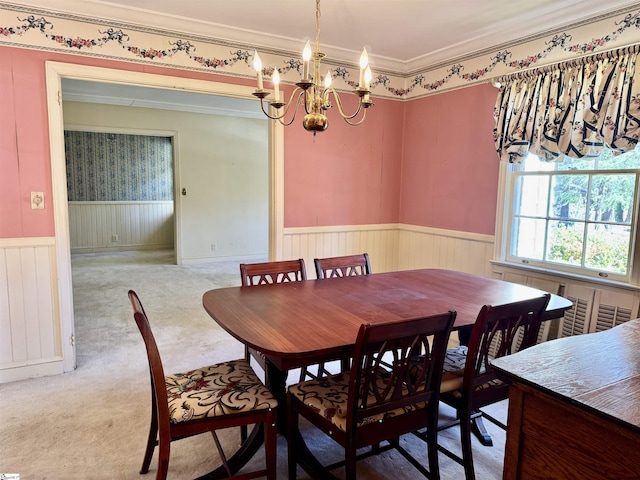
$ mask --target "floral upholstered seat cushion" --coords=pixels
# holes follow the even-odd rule
[[[349,373],[345,372],[299,383],[289,387],[289,393],[297,398],[306,405],[315,410],[341,430],[346,432],[346,420],[349,383]],[[426,401],[385,412],[363,419],[358,425],[363,425],[384,420],[389,417],[401,415],[414,410],[426,408]],[[382,371],[377,378],[377,382],[385,382],[389,377],[387,372]]]
[[[183,373],[174,374],[165,377],[170,415],[170,422],[175,423],[202,418],[219,416],[247,411],[273,408],[277,407],[277,401],[257,376],[247,361],[242,359],[217,364]]]

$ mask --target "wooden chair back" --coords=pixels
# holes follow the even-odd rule
[[[319,279],[331,278],[361,275],[366,275],[371,273],[370,259],[367,253],[353,255],[336,257],[320,258],[314,259],[314,263],[317,277]]]
[[[345,466],[345,479],[356,479],[356,460],[395,448],[420,472],[428,478],[439,478],[437,435],[440,385],[446,349],[456,313],[451,311],[442,314],[390,323],[361,325],[354,348],[353,363],[348,375],[341,373],[323,379],[306,381],[289,387],[288,400],[288,436],[290,440],[288,466],[290,478],[296,478],[296,465],[300,465],[315,478],[335,478],[329,471],[340,466]],[[313,466],[306,463],[300,443],[299,419],[301,415],[344,448],[344,460],[328,465],[316,461]],[[427,427],[428,434],[428,469],[400,445],[399,436]],[[356,452],[367,445],[371,447],[370,451]]]
[[[241,283],[243,287],[288,282],[303,281],[307,279],[304,259],[300,259],[246,264],[240,264]]]
[[[143,338],[147,354],[150,371],[153,406],[157,408],[157,412],[160,435],[165,435],[169,436],[169,419],[168,398],[165,383],[165,375],[159,351],[146,314],[139,298],[135,291],[129,289],[128,296],[133,309],[135,322]]]
[[[350,376],[347,413],[347,435],[356,435],[357,425],[367,418],[427,402],[437,410],[444,358],[450,333],[456,316],[455,311],[439,315],[384,324],[360,326],[356,342]],[[423,412],[421,421],[408,414],[390,417],[381,422],[359,427],[362,431],[357,436],[362,436],[362,432],[370,430],[370,440],[377,438],[390,439],[427,425],[427,416]],[[380,372],[385,372],[381,378]]]
[[[550,294],[546,294],[536,298],[514,303],[498,306],[484,305],[481,310],[474,325],[469,342],[463,380],[462,391],[470,394],[472,398],[471,403],[478,407],[492,403],[508,397],[508,385],[501,382],[491,383],[498,379],[491,365],[491,359],[512,354],[536,344],[543,314],[550,299]],[[480,385],[486,388],[477,389]]]

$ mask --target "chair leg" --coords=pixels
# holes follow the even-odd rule
[[[158,469],[156,477],[156,480],[166,480],[168,470],[170,451],[170,439],[161,439],[159,443],[159,450]]]
[[[461,413],[460,424],[461,443],[462,451],[463,464],[465,471],[465,476],[466,480],[475,480],[474,467],[473,463],[471,439],[471,411],[468,409],[463,409]]]
[[[345,448],[345,480],[356,480],[356,462],[357,460],[355,447],[348,445]]]
[[[140,474],[144,474],[148,473],[154,450],[157,443],[158,427],[158,422],[155,395],[152,395],[152,411],[151,420],[147,444],[140,473]]]
[[[297,443],[294,439],[298,438],[299,423],[299,415],[292,407],[291,402],[288,398],[287,411],[288,412],[287,419],[287,431],[288,453],[288,476],[289,480],[293,480],[297,478],[297,465],[298,447]]]
[[[278,431],[277,424],[277,410],[270,410],[266,416],[264,428],[265,436],[265,447],[266,471],[266,476],[267,480],[275,480],[277,473],[277,435]]]
[[[438,433],[438,418],[439,408],[430,407],[428,413],[430,419],[426,434],[427,436],[427,452],[428,456],[430,479],[433,480],[439,480],[440,478],[437,437]]]

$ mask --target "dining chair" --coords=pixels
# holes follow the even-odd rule
[[[194,369],[186,372],[165,376],[159,351],[145,311],[135,291],[129,290],[128,295],[133,308],[134,318],[145,344],[151,376],[151,396],[152,400],[151,421],[146,449],[140,474],[148,473],[155,446],[159,446],[157,480],[165,480],[168,471],[171,441],[207,432],[211,432],[225,471],[229,478],[253,478],[265,476],[269,479],[276,479],[277,446],[277,401],[260,380],[245,359],[234,360]],[[234,476],[239,467],[227,457],[215,431],[232,427],[245,427],[252,424],[261,425],[264,432],[265,468],[252,473]],[[252,435],[261,431],[256,427]],[[243,443],[236,452],[245,448]]]
[[[317,279],[321,279],[371,274],[371,269],[369,256],[367,253],[344,256],[323,258],[315,258],[314,261]]]
[[[307,277],[304,259],[301,258],[296,260],[288,260],[245,264],[245,263],[240,264],[241,286],[245,287],[292,282],[306,281]],[[245,346],[245,359],[249,362],[252,356],[264,371],[266,386],[270,384],[268,376],[267,362],[264,354],[246,345]]]
[[[440,383],[447,344],[456,313],[450,312],[432,316],[378,324],[362,324],[355,341],[352,367],[349,371],[310,380],[289,386],[287,396],[288,470],[290,479],[295,478],[298,463],[314,478],[335,478],[329,471],[344,465],[347,480],[356,479],[356,460],[394,448],[427,478],[439,479],[437,443],[437,426]],[[322,471],[317,471],[303,460],[303,446],[300,442],[299,417],[303,417],[344,448],[344,460],[330,465],[319,465]],[[428,451],[428,470],[400,445],[399,437],[417,428],[427,427]],[[384,355],[393,358],[390,369],[384,368],[382,362]],[[409,370],[413,366],[418,374],[409,379]],[[356,450],[368,446],[372,448],[357,455]],[[419,363],[410,361],[415,357],[422,359]]]
[[[446,455],[464,466],[466,479],[471,480],[475,478],[472,451],[471,434],[473,421],[484,417],[502,429],[506,429],[506,425],[480,409],[508,398],[508,384],[499,379],[495,373],[491,363],[492,359],[512,354],[536,344],[543,314],[550,299],[550,294],[545,294],[539,297],[499,306],[486,305],[482,307],[473,326],[467,346],[461,345],[447,350],[445,358],[440,401],[456,409],[456,420],[440,425],[439,431],[459,424],[461,440],[462,458],[441,446],[438,448]],[[420,437],[423,432],[415,432]]]
[[[344,256],[321,258],[315,258],[314,263],[317,279],[322,279],[337,278],[351,276],[367,275],[371,273],[370,259],[367,253]],[[317,373],[312,373],[310,368],[306,367],[301,369],[299,381],[301,382],[309,378],[317,378],[334,373],[326,368],[325,362],[320,362],[317,366]],[[345,371],[349,369],[350,358],[340,359],[341,365],[341,370]]]
[[[307,278],[304,259],[301,258],[296,260],[289,260],[242,264],[240,266],[241,284],[246,287],[251,286],[301,281],[305,281]]]

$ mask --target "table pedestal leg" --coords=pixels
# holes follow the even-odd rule
[[[264,441],[264,428],[262,423],[254,426],[246,441],[242,445],[227,461],[231,471],[235,473],[241,469],[256,453],[260,448]],[[214,470],[196,479],[197,480],[204,480],[225,479],[229,477],[223,465]]]
[[[481,443],[485,446],[492,446],[493,444],[492,439],[490,435],[487,431],[482,419],[481,415],[471,419],[472,425],[472,430]]]
[[[276,398],[278,402],[278,431],[283,435],[287,436],[287,412],[286,383],[288,372],[280,370],[276,367],[267,359],[267,366],[269,383],[268,387],[271,392]],[[294,439],[286,438],[289,444],[293,442],[298,445],[299,461],[302,467],[308,472],[316,472],[324,470],[322,464],[316,459],[307,446],[299,430]],[[329,478],[337,478],[332,476]]]
[[[267,369],[268,387],[278,402],[278,433],[285,434],[286,432],[286,410],[286,382],[288,374],[288,371],[283,371],[274,366],[267,358]]]

